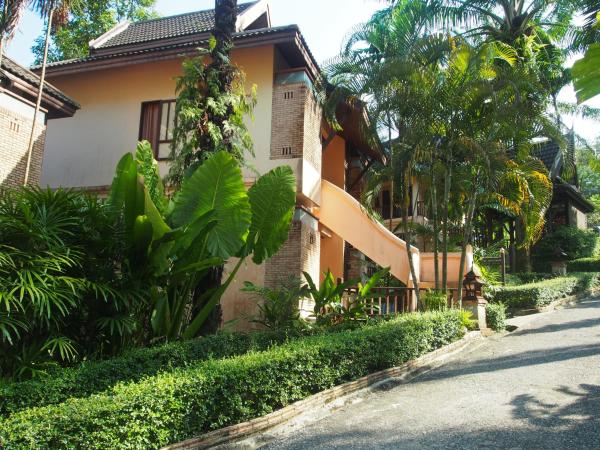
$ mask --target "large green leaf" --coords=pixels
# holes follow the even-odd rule
[[[108,204],[116,211],[120,212],[122,208],[125,208],[125,222],[128,229],[132,229],[134,223],[137,216],[143,213],[143,207],[138,210],[132,207],[136,204],[137,176],[137,168],[132,153],[126,153],[119,162],[116,168],[115,176],[112,183],[108,199]]]
[[[138,173],[142,176],[144,184],[153,203],[157,210],[161,212],[165,211],[168,201],[164,194],[164,188],[157,161],[154,158],[154,153],[151,144],[145,140],[138,143],[135,156]]]
[[[583,58],[575,62],[572,69],[572,74],[578,102],[581,103],[599,94],[600,94],[600,42],[590,45]]]
[[[287,166],[281,166],[272,170],[258,179],[248,192],[252,214],[252,218],[248,240],[248,252],[253,250],[253,260],[256,264],[260,264],[267,258],[273,255],[287,239],[290,225],[294,213],[296,198],[296,181],[291,168]]]
[[[251,215],[250,205],[245,188],[241,171],[235,159],[230,155],[224,152],[219,152],[214,155],[203,164],[188,178],[184,180],[180,192],[176,197],[172,216],[172,220],[175,226],[185,226],[209,211],[214,210],[214,218],[217,223],[208,233],[207,248],[211,255],[226,259],[236,254],[246,241]]]

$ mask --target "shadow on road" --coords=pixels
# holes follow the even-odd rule
[[[527,351],[506,356],[481,359],[471,362],[460,361],[460,365],[456,364],[449,366],[440,368],[435,371],[413,381],[413,383],[424,381],[443,379],[472,374],[491,372],[527,366],[538,365],[593,356],[600,355],[600,344],[589,344],[585,345],[579,345],[540,350]]]
[[[338,431],[324,431],[309,435],[304,434],[290,442],[273,443],[265,447],[269,449],[311,449],[315,448],[324,449],[342,448],[363,449],[376,448],[397,449],[506,449],[597,450],[600,446],[600,385],[581,384],[577,391],[566,387],[556,388],[557,392],[573,397],[571,402],[561,406],[545,403],[530,395],[518,395],[511,400],[512,416],[520,422],[519,427],[490,426],[477,428],[480,417],[472,417],[476,429],[467,431],[458,428],[450,429],[442,429],[431,427],[426,431],[420,430],[416,432],[400,427],[393,429],[370,429],[369,424],[356,424],[355,428]],[[482,414],[485,414],[486,405],[482,405]]]

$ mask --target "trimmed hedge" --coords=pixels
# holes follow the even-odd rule
[[[518,286],[508,286],[496,289],[488,295],[491,301],[497,303],[503,303],[508,307],[512,309],[525,308],[537,308],[545,306],[560,298],[600,286],[600,274],[596,273],[572,273],[567,276],[554,278]]]
[[[567,271],[590,272],[600,272],[600,257],[591,257],[587,258],[582,258],[567,262]]]
[[[61,404],[23,410],[12,415],[0,424],[0,447],[8,449],[69,449],[73,448],[104,449],[159,448],[213,430],[261,416],[320,391],[380,370],[399,365],[460,337],[462,333],[458,311],[452,310],[443,312],[405,315],[391,321],[350,331],[309,336],[269,350],[226,359],[205,361],[196,365],[147,378],[137,383],[119,384],[112,391],[82,399],[70,399]]]
[[[267,331],[247,333],[222,333],[193,340],[171,343],[154,347],[133,350],[120,357],[99,361],[86,362],[77,367],[59,369],[51,372],[48,376],[38,379],[12,383],[0,386],[0,416],[5,416],[16,411],[31,407],[60,403],[71,397],[83,397],[109,389],[119,382],[137,381],[145,377],[175,368],[188,366],[210,358],[216,359],[240,355],[253,351],[266,350],[272,346],[281,344],[293,337],[289,333]]]
[[[488,326],[495,331],[502,331],[506,329],[506,306],[502,303],[486,303],[486,321]]]

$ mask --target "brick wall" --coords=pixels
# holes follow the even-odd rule
[[[275,288],[281,286],[281,282],[292,277],[303,279],[302,272],[306,270],[318,284],[320,264],[320,237],[316,219],[301,210],[297,210],[289,232],[288,239],[275,255],[265,262],[265,286]],[[303,311],[313,310],[310,302],[304,301],[300,306]]]
[[[22,186],[24,180],[27,157],[27,149],[31,130],[32,120],[0,106],[0,187],[15,187]],[[34,137],[35,141],[32,154],[29,179],[29,184],[38,185],[40,181],[43,156],[45,133],[45,125],[37,123]]]
[[[319,172],[321,169],[321,159],[322,153],[320,135],[320,129],[322,112],[309,86],[304,83],[294,83],[274,86],[272,111],[272,129],[270,159],[287,159],[305,157]]]

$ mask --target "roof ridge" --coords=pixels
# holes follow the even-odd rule
[[[172,15],[154,18],[131,22],[131,25],[146,24],[152,22],[157,21],[174,18],[201,13],[205,13],[216,10],[212,7],[211,9],[207,9],[191,11]],[[251,5],[256,3],[260,0],[254,0],[252,1],[238,4],[237,6],[238,8],[242,6]]]

